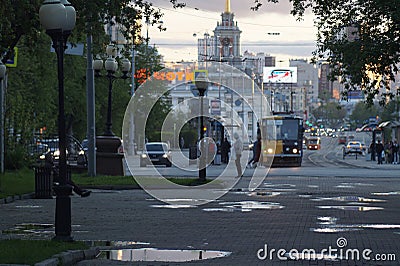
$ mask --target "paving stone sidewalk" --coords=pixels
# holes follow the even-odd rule
[[[165,208],[165,203],[156,200],[141,190],[122,190],[118,191],[96,190],[87,198],[72,197],[72,226],[74,240],[134,241],[146,243],[134,247],[148,247],[162,249],[195,249],[225,251],[232,252],[229,257],[181,263],[169,262],[120,262],[101,259],[82,261],[77,265],[269,265],[400,265],[400,178],[273,177],[268,177],[257,193],[249,193],[246,189],[249,178],[243,178],[234,190],[212,203],[191,208]],[[55,200],[22,199],[8,204],[0,204],[0,228],[2,232],[23,223],[54,224]],[[327,259],[313,260],[285,261],[278,258],[278,249],[292,250],[316,249],[317,253],[330,247],[339,250],[337,239],[345,240],[347,244],[342,249],[372,250],[371,256],[377,254],[394,254],[397,260],[383,263],[375,261],[357,260],[341,260],[334,262]],[[270,258],[261,261],[256,255],[267,244],[268,252],[275,249]],[[50,229],[37,234],[37,238],[51,238],[54,232]],[[18,236],[2,233],[0,237],[4,239]],[[284,252],[279,255],[287,258]],[[24,237],[34,237],[30,234]],[[385,229],[385,225],[392,225]]]

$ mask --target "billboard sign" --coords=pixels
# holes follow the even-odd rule
[[[264,67],[263,72],[263,82],[266,83],[297,83],[297,67]]]
[[[219,100],[211,100],[211,115],[221,115],[221,101]]]
[[[348,93],[348,99],[351,100],[363,100],[365,98],[364,95],[363,91],[361,90],[349,90]]]

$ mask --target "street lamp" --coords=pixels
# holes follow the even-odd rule
[[[58,65],[59,112],[58,121],[59,147],[60,152],[59,163],[59,169],[60,185],[54,188],[56,195],[55,233],[55,240],[71,241],[71,202],[70,195],[72,191],[72,187],[67,184],[66,140],[65,118],[64,107],[64,51],[66,47],[66,43],[69,36],[75,25],[76,17],[76,13],[74,8],[67,0],[45,0],[40,8],[39,13],[40,22],[45,29],[47,34],[51,37],[57,57]]]
[[[2,62],[0,59],[0,174],[4,173],[4,109],[5,111],[4,104],[4,96],[3,81],[6,75],[6,67]]]
[[[199,179],[200,183],[204,183],[206,180],[206,161],[205,157],[207,150],[206,152],[205,148],[204,133],[205,135],[204,126],[204,121],[203,112],[204,114],[203,105],[203,99],[205,95],[205,93],[208,87],[209,81],[205,75],[205,72],[200,72],[196,78],[195,79],[195,84],[196,88],[199,92],[200,102],[200,130],[199,145],[201,153],[199,163]]]
[[[128,73],[131,68],[131,64],[129,60],[125,58],[121,60],[122,66],[121,70],[123,74],[122,76],[118,77],[114,75],[118,68],[118,63],[115,58],[117,55],[117,51],[115,47],[111,45],[109,45],[106,50],[107,58],[104,63],[104,67],[107,72],[106,76],[108,80],[108,99],[107,118],[105,130],[103,136],[116,136],[112,131],[112,89],[113,81],[119,78],[124,79],[129,78]],[[100,72],[103,67],[103,62],[100,58],[93,61],[93,69],[94,67],[96,77],[101,77]]]
[[[94,60],[93,65],[96,77],[102,76],[100,74],[104,64],[104,67],[107,72],[105,76],[108,80],[108,96],[107,117],[104,134],[96,138],[96,169],[98,173],[109,175],[124,175],[122,162],[123,154],[119,153],[118,150],[122,143],[120,138],[116,136],[112,131],[112,88],[113,82],[117,79],[127,79],[131,66],[131,64],[129,60],[125,58],[121,60],[122,67],[121,65],[122,76],[114,76],[118,68],[118,62],[116,61],[117,51],[116,47],[109,45],[106,50],[107,58],[103,64],[103,60],[99,59]]]

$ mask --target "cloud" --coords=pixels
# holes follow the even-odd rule
[[[265,15],[266,13],[289,14],[292,6],[289,1],[285,1],[275,4],[264,1],[262,7],[257,11],[253,11],[250,9],[254,4],[254,0],[231,0],[231,12],[233,12],[238,19],[238,17],[242,18],[251,17],[261,15]],[[189,11],[197,10],[209,12],[223,12],[225,9],[225,0],[202,0],[204,1],[196,0],[178,0],[181,2],[186,2],[186,7],[180,11],[191,10]],[[172,6],[168,0],[148,0],[155,6],[165,8],[172,8]]]

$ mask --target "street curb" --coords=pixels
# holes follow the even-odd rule
[[[96,258],[100,252],[100,249],[97,247],[93,247],[87,250],[75,250],[63,252],[59,254],[54,255],[53,257],[45,260],[41,262],[34,264],[36,266],[60,266],[58,265],[69,266],[75,265],[79,262],[85,260],[91,260]]]
[[[8,197],[0,199],[0,204],[6,204],[11,203],[17,200],[27,199],[31,199],[35,197],[35,193],[33,192],[30,193],[19,195],[8,196]]]

